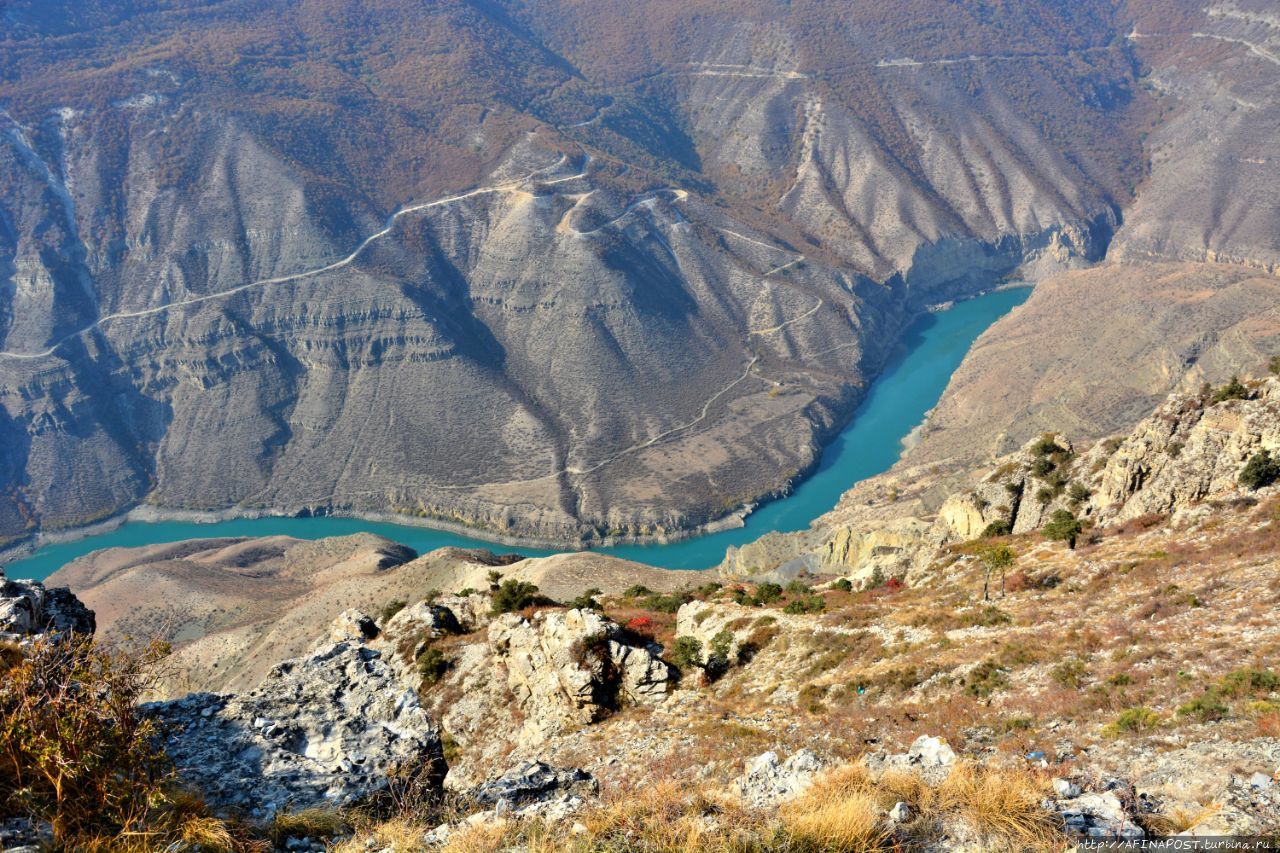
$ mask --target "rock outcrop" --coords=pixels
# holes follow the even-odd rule
[[[1091,840],[1130,841],[1146,837],[1145,831],[1135,823],[1114,791],[1103,791],[1080,794],[1060,800],[1057,805],[1057,811],[1068,833]]]
[[[672,674],[653,649],[623,644],[619,627],[601,615],[591,610],[541,611],[528,619],[516,613],[499,616],[488,628],[488,641],[495,665],[505,672],[507,686],[525,717],[522,742],[538,742],[558,733],[594,722],[621,703],[646,704],[661,701],[672,687]]]
[[[973,469],[950,472],[930,466],[906,467],[863,482],[844,495],[837,509],[814,521],[811,529],[797,534],[772,534],[765,549],[749,545],[729,555],[719,572],[730,580],[748,574],[756,581],[786,575],[782,568],[815,565],[824,573],[837,573],[860,585],[877,576],[916,582],[939,566],[948,546],[990,534],[1024,534],[1039,531],[1064,512],[1087,524],[1107,526],[1139,517],[1193,511],[1209,502],[1251,499],[1271,494],[1275,487],[1263,485],[1256,490],[1241,484],[1240,475],[1248,462],[1263,451],[1280,460],[1280,376],[1240,383],[1227,394],[1227,385],[1171,395],[1129,431],[1078,449],[1067,435],[1049,432],[1033,437],[1018,450]],[[752,572],[740,571],[749,560]]]
[[[0,567],[0,640],[26,642],[39,635],[93,634],[95,629],[95,616],[69,589],[60,587],[47,588],[40,582],[7,579]]]
[[[1270,378],[1242,392],[1247,398],[1213,402],[1211,394],[1175,395],[1137,426],[1108,459],[1091,505],[1095,517],[1104,522],[1125,521],[1142,515],[1171,513],[1210,499],[1230,497],[1241,493],[1240,474],[1248,460],[1259,452],[1280,453],[1280,378]]]
[[[777,619],[775,614],[763,614],[757,609],[724,602],[709,602],[694,601],[683,604],[677,612],[676,635],[691,637],[698,641],[705,656],[719,645],[730,661],[737,660],[740,655],[749,654],[751,639],[755,631],[776,623]]]
[[[471,791],[471,799],[480,806],[491,809],[495,815],[537,815],[551,820],[562,819],[582,806],[585,797],[598,793],[599,785],[591,775],[582,770],[556,768],[540,761],[530,761],[517,766],[496,778],[481,784]]]
[[[239,811],[257,819],[267,819],[277,810],[351,805],[386,787],[394,772],[421,774],[428,788],[440,789],[446,770],[439,730],[412,692],[403,687],[377,651],[357,643],[341,642],[320,647],[308,656],[279,664],[259,687],[242,694],[199,694],[145,706],[167,729],[165,748],[182,781],[200,791],[209,804],[220,811]]]

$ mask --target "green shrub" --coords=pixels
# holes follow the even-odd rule
[[[1079,658],[1072,658],[1061,662],[1051,670],[1050,675],[1053,681],[1060,686],[1078,690],[1083,686],[1089,674],[1087,662]]]
[[[730,668],[730,653],[735,637],[733,632],[728,630],[721,630],[710,640],[707,658],[704,665],[704,669],[707,679],[714,680],[724,674]]]
[[[422,679],[423,686],[433,686],[441,680],[452,666],[452,662],[447,658],[441,650],[432,645],[428,645],[416,658],[415,663],[418,672]]]
[[[686,593],[679,593],[665,594],[651,593],[643,598],[640,603],[643,608],[657,612],[670,613],[676,613],[682,605],[693,599]]]
[[[398,599],[389,602],[383,606],[380,612],[379,622],[384,623],[388,621],[407,606],[407,601]]]
[[[778,584],[770,582],[765,582],[757,586],[752,601],[755,605],[760,606],[770,604],[779,600],[782,596],[784,591],[782,587]]]
[[[965,681],[966,692],[970,695],[979,698],[986,698],[1009,684],[1008,679],[1003,668],[993,660],[986,660],[976,666],[969,674]]]
[[[1221,719],[1228,714],[1229,708],[1214,690],[1208,690],[1198,697],[1180,706],[1177,710],[1178,715],[1194,717],[1202,722],[1209,722]]]
[[[512,579],[502,580],[493,594],[491,610],[494,615],[499,615],[520,610],[537,603],[541,600],[538,594],[538,587],[530,582]]]
[[[785,592],[790,595],[800,595],[807,594],[811,591],[811,587],[803,582],[798,580],[792,580],[785,586]]]
[[[787,603],[783,609],[785,613],[795,615],[822,612],[825,608],[825,601],[821,595],[804,595],[793,599]]]
[[[982,532],[981,537],[986,538],[1002,537],[1010,535],[1012,531],[1012,524],[1007,520],[1001,519],[989,523]]]
[[[1042,657],[1037,650],[1022,642],[1012,642],[1004,645],[998,655],[998,663],[1007,668],[1013,668],[1038,663]]]
[[[602,610],[600,602],[594,597],[603,594],[601,589],[592,587],[586,590],[569,602],[566,606],[571,609],[588,610]]]
[[[1251,395],[1247,387],[1242,384],[1237,376],[1233,375],[1228,383],[1219,389],[1213,394],[1212,402],[1216,404],[1229,400],[1242,399],[1249,399]]]
[[[1069,500],[1073,505],[1077,505],[1089,499],[1091,495],[1091,491],[1081,483],[1072,483],[1068,491],[1068,496]]]
[[[1043,478],[1052,472],[1056,467],[1053,461],[1046,457],[1038,457],[1030,465],[1030,473],[1037,478]]]
[[[734,633],[728,629],[719,631],[711,640],[709,646],[710,655],[718,655],[727,659],[735,638]]]
[[[685,635],[676,637],[672,644],[668,654],[668,661],[680,670],[702,666],[702,642],[694,637]]]
[[[1280,676],[1273,672],[1254,668],[1240,668],[1229,673],[1221,679],[1216,689],[1221,695],[1233,698],[1250,695],[1271,693],[1280,689]]]
[[[1050,520],[1042,529],[1042,533],[1046,538],[1057,541],[1066,541],[1069,547],[1074,549],[1077,538],[1083,530],[1083,525],[1069,510],[1059,509],[1054,512]]]
[[[641,584],[636,584],[628,587],[622,594],[625,598],[637,598],[643,596],[652,594],[652,590]]]
[[[843,592],[848,592],[852,591],[853,586],[850,580],[846,578],[839,578],[830,585],[832,589]]]
[[[1280,355],[1275,355],[1270,360],[1268,366],[1269,372],[1276,375],[1280,375]]]
[[[1240,485],[1251,490],[1257,490],[1268,486],[1280,479],[1280,460],[1272,456],[1269,451],[1264,449],[1257,453],[1248,460],[1239,475],[1238,480]]]
[[[1161,724],[1161,716],[1154,711],[1143,706],[1136,706],[1123,711],[1116,720],[1104,727],[1104,734],[1113,737],[1126,733],[1145,731],[1155,728]]]
[[[1034,454],[1038,456],[1047,456],[1061,451],[1062,449],[1057,444],[1052,434],[1045,434],[1033,445],[1031,449]]]
[[[968,613],[961,617],[961,622],[968,626],[985,627],[992,627],[1009,624],[1013,621],[1009,614],[993,605],[986,605],[975,613]]]

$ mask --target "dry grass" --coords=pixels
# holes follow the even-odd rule
[[[782,821],[786,839],[791,849],[798,851],[812,851],[824,853],[856,853],[879,850],[889,838],[889,831],[874,799],[869,794],[852,792],[840,796],[819,800],[806,797],[783,812]]]
[[[344,840],[332,848],[333,853],[366,853],[370,849],[380,850],[389,848],[396,850],[414,850],[422,847],[422,838],[428,828],[413,820],[404,818],[395,818],[379,822],[357,833],[354,837]]]
[[[584,817],[583,822],[587,828],[586,849],[642,851],[646,853],[694,853],[698,851],[744,849],[742,835],[738,827],[746,829],[749,821],[732,801],[701,789],[690,790],[688,786],[672,781],[664,781],[638,792],[630,792]]]
[[[317,838],[321,839],[330,838],[343,834],[347,829],[347,823],[343,816],[335,810],[320,808],[311,808],[293,812],[280,812],[274,817],[269,830],[269,836],[275,844],[282,845],[289,837]]]
[[[502,820],[457,828],[443,849],[452,853],[487,853],[515,849],[532,853],[741,853],[865,853],[936,845],[941,833],[961,824],[989,850],[1044,850],[1061,848],[1063,840],[1051,816],[1039,807],[1047,792],[1045,781],[1026,771],[959,765],[937,786],[908,771],[892,770],[876,775],[859,764],[837,768],[818,777],[808,790],[774,810],[749,811],[726,793],[666,781],[629,791],[578,815],[581,830],[573,833],[563,824],[548,824],[539,819]],[[335,848],[335,853],[357,853],[369,848],[419,849],[425,825],[401,820],[380,824]],[[896,828],[886,815],[897,802],[908,803],[912,820]]]
[[[939,786],[936,792],[938,810],[962,819],[980,836],[992,843],[1017,849],[1049,849],[1059,841],[1058,830],[1048,812],[1041,808],[1041,803],[1049,791],[1045,781],[1025,771],[991,768],[970,764],[961,764],[955,768]]]
[[[441,849],[443,853],[496,853],[513,842],[513,826],[508,822],[504,821],[499,823],[466,827],[453,834]],[[403,849],[415,849],[411,847]]]
[[[783,833],[789,850],[828,853],[856,853],[881,849],[890,836],[890,830],[874,791],[874,782],[864,768],[854,766],[835,770],[819,778],[811,788],[795,800],[784,805],[780,812]]]
[[[1142,826],[1149,834],[1159,837],[1173,836],[1191,830],[1218,814],[1222,809],[1221,805],[1214,803],[1201,806],[1176,808],[1165,814],[1143,814]]]
[[[162,802],[153,814],[146,830],[94,837],[77,837],[73,849],[87,853],[151,853],[156,850],[179,847],[211,853],[266,853],[273,846],[265,840],[252,838],[248,829],[213,816],[200,795],[180,790],[165,793]]]

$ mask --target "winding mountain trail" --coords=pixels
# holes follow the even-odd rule
[[[1274,53],[1255,42],[1235,37],[1197,31],[1190,33],[1190,37],[1198,39],[1209,39],[1237,45],[1244,47],[1255,56],[1269,63],[1280,66],[1280,54]],[[1135,41],[1145,39],[1174,38],[1178,34],[1164,33],[1141,33],[1135,29],[1128,34],[1127,38]]]
[[[751,335],[764,335],[776,333],[795,323],[799,322],[811,316],[821,309],[825,303],[820,297],[817,303],[810,309],[804,313],[773,327],[762,329],[752,330],[748,333]]]
[[[1254,55],[1274,65],[1280,66],[1280,55],[1273,53],[1254,42],[1243,39],[1210,33],[1195,32],[1191,34],[1193,38],[1204,39],[1211,39],[1246,47]]]
[[[590,474],[610,464],[623,456],[651,447],[672,435],[694,426],[707,418],[711,407],[716,401],[749,377],[754,367],[759,360],[759,356],[753,356],[743,373],[715,394],[704,403],[699,415],[691,420],[673,427],[643,442],[632,445],[611,455],[600,462],[588,468],[565,467],[560,473],[578,476]]]
[[[577,238],[587,237],[599,233],[626,218],[640,208],[649,208],[652,212],[652,207],[663,193],[668,193],[674,196],[676,201],[680,201],[687,197],[687,192],[682,190],[670,188],[662,188],[629,204],[620,214],[594,228],[586,230],[577,230],[567,221],[568,217],[577,206],[577,204],[567,212],[556,230],[561,233]],[[587,193],[580,198],[579,202],[591,194]]]
[[[539,175],[552,171],[563,165],[569,159],[563,154],[556,163],[509,182],[480,187],[466,192],[406,207],[392,214],[383,229],[367,237],[346,257],[321,267],[287,275],[258,280],[225,290],[142,310],[109,314],[82,328],[63,337],[46,349],[35,353],[0,352],[0,359],[33,360],[49,357],[68,342],[117,320],[138,318],[159,314],[169,310],[226,298],[253,289],[292,282],[338,270],[351,265],[369,245],[391,233],[401,217],[421,211],[458,202],[481,195],[516,191]],[[586,178],[585,162],[583,171],[576,174],[540,181],[544,184],[556,184]]]

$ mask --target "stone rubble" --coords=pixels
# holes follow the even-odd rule
[[[815,753],[807,749],[801,749],[783,761],[775,751],[767,751],[746,762],[745,773],[734,781],[733,788],[746,806],[757,809],[772,806],[803,793],[827,766]]]
[[[1144,838],[1147,833],[1133,821],[1114,791],[1105,791],[1080,794],[1057,804],[1056,810],[1069,833],[1085,838],[1097,840],[1111,839],[1128,841]]]
[[[242,694],[192,694],[185,698],[143,706],[167,727],[166,750],[184,781],[202,792],[207,802],[217,810],[242,810],[255,819],[267,819],[278,810],[351,805],[386,787],[391,774],[404,767],[426,774],[429,786],[439,789],[446,769],[439,731],[411,691],[404,689],[377,651],[355,643],[341,642],[319,648],[306,657],[279,664],[259,687]]]
[[[913,764],[917,764],[925,768],[933,768],[948,767],[954,764],[956,760],[956,754],[949,744],[942,738],[922,735],[913,742],[909,749],[907,754]]]

